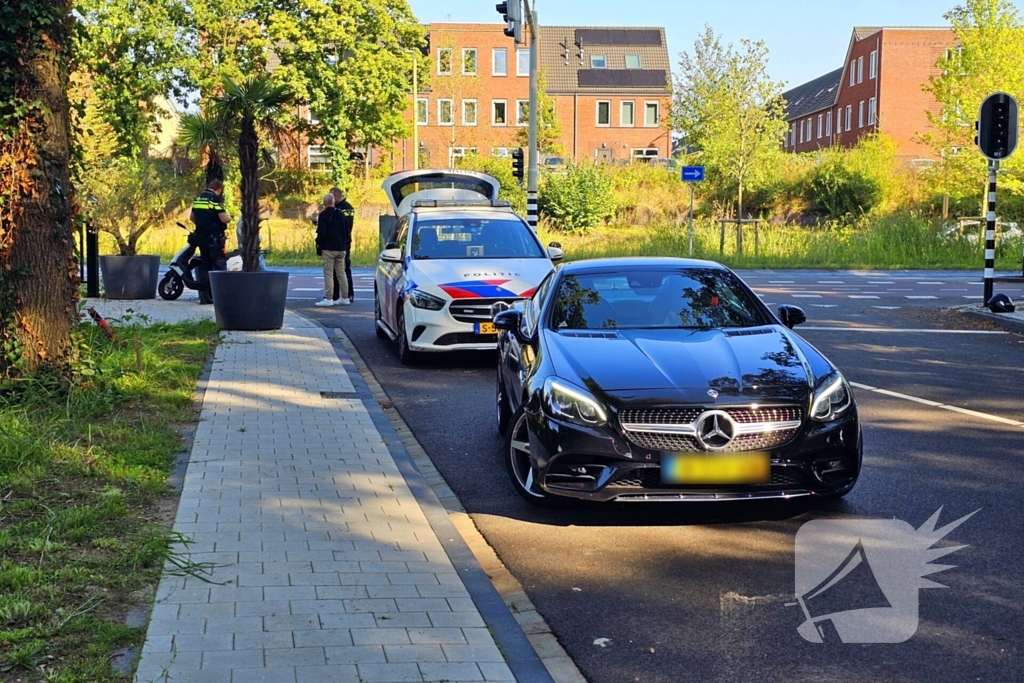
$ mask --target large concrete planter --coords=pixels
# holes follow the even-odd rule
[[[157,286],[160,273],[160,257],[156,255],[138,255],[132,256],[107,255],[99,257],[105,298],[122,300],[129,299],[155,299]]]
[[[283,323],[288,286],[289,273],[280,271],[254,272],[250,273],[222,271],[214,271],[209,274],[217,324],[223,330],[260,331],[280,329]]]

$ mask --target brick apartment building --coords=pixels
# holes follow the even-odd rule
[[[955,45],[956,37],[952,29],[939,27],[857,27],[853,31],[846,58],[841,68],[791,89],[782,95],[787,102],[786,115],[790,126],[783,145],[787,152],[807,152],[830,146],[851,147],[863,136],[878,131],[890,137],[897,143],[899,156],[907,161],[928,158],[932,151],[917,139],[931,128],[926,112],[938,113],[939,106],[932,96],[923,90],[930,76],[939,76],[938,60]]]
[[[663,28],[618,28],[542,27],[539,47],[547,94],[553,99],[562,134],[559,143],[566,158],[620,162],[669,156],[670,138],[664,120],[670,105],[670,62]],[[504,25],[439,23],[429,25],[431,74],[429,86],[422,89],[406,116],[418,126],[421,168],[452,166],[458,158],[474,153],[484,156],[506,157],[518,145],[517,134],[528,126],[529,54],[527,46],[517,46],[503,33]],[[393,149],[395,171],[414,168],[413,139],[397,140]]]

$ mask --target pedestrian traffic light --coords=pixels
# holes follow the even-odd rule
[[[996,93],[986,98],[981,107],[979,118],[976,124],[977,133],[975,141],[983,155],[994,161],[1004,160],[1014,153],[1018,140],[1018,103],[1013,97],[1005,93]]]
[[[522,43],[522,8],[521,4],[522,0],[507,0],[496,5],[497,12],[503,15],[503,19],[507,25],[504,31],[505,36],[514,38],[515,43],[519,44]]]
[[[512,163],[513,175],[521,184],[525,176],[524,171],[524,153],[522,148],[518,148],[512,152],[511,156],[512,158]]]

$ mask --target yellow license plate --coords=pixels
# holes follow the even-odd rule
[[[493,323],[476,323],[475,326],[475,334],[484,335],[488,335],[497,334],[497,330]]]
[[[749,484],[766,483],[770,481],[770,457],[768,453],[753,452],[749,453],[702,455],[670,455],[662,458],[661,469],[663,483],[678,484]]]

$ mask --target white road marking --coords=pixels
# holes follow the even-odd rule
[[[841,280],[817,280],[818,284],[836,284],[840,285],[845,284],[845,281]]]
[[[933,281],[918,281],[917,284],[922,285],[939,285],[946,284],[945,282]]]
[[[770,280],[768,284],[795,284],[795,281],[774,281]]]
[[[1024,422],[1022,422],[998,416],[949,405],[900,393],[882,389],[854,382],[850,382],[851,386],[873,392],[922,404],[932,407],[938,408],[1011,426],[1024,427]]]
[[[791,294],[795,298],[822,298],[822,296],[817,294]]]
[[[814,307],[825,308],[830,308],[837,307],[837,305],[835,304],[809,304]]]
[[[981,295],[965,295],[961,298],[963,298],[971,300],[982,300],[985,298]]]
[[[835,331],[865,332],[882,333],[919,333],[973,335],[1006,335],[1010,332],[1004,331],[974,330],[963,330],[896,328],[874,327],[844,326],[800,326],[800,330]]]
[[[884,310],[898,310],[902,307],[896,306],[872,306],[872,308]]]
[[[854,299],[878,299],[881,297],[874,295],[861,295],[849,294],[847,298]]]
[[[869,284],[879,285],[884,284],[895,284],[895,281],[868,281]]]
[[[915,291],[911,288],[888,288],[887,291],[892,292],[896,292]]]
[[[927,295],[906,295],[906,298],[914,300],[933,300],[938,298],[935,296]]]
[[[289,291],[297,292],[300,292],[321,291],[322,288],[316,287],[318,288],[294,288]]]

